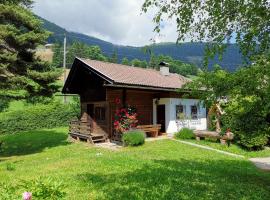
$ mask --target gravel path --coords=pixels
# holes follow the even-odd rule
[[[254,166],[256,166],[261,169],[264,170],[270,171],[270,157],[266,157],[268,158],[254,158],[248,159],[256,165]]]

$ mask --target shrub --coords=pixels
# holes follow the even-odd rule
[[[35,105],[27,108],[23,110],[16,111],[4,112],[0,114],[0,134],[10,134],[28,130],[33,130],[41,128],[52,128],[62,126],[67,126],[69,121],[77,115],[77,110],[72,109],[70,105],[65,105],[59,102],[54,102],[47,105]]]
[[[183,128],[173,136],[178,139],[191,139],[195,138],[195,136],[193,132],[193,130],[187,128]]]
[[[264,147],[268,142],[268,135],[261,132],[259,133],[252,133],[248,134],[240,132],[236,132],[236,135],[239,139],[238,143],[249,150],[260,150],[264,148]]]
[[[21,180],[18,182],[12,184],[8,184],[1,182],[0,183],[0,199],[21,199],[22,195],[25,191],[32,193],[33,199],[39,199],[46,200],[44,199],[56,200],[65,198],[66,194],[65,189],[65,185],[61,182],[54,180],[53,179],[49,177],[47,178],[43,178],[39,177],[39,178],[32,180]]]
[[[129,146],[136,146],[144,144],[145,140],[145,133],[143,131],[139,130],[133,130],[135,131],[131,131],[125,132],[122,136],[122,140],[124,144],[124,145]]]
[[[34,198],[32,199],[43,199],[56,200],[64,198],[66,196],[66,192],[64,192],[65,187],[62,182],[56,181],[50,178],[40,178],[30,181],[24,181],[23,184],[24,188],[28,191],[31,192]]]
[[[226,114],[222,116],[222,125],[229,127],[234,134],[234,140],[243,147],[252,150],[256,150],[263,149],[265,145],[266,145],[268,141],[268,137],[270,136],[269,125],[266,121],[265,116],[254,108],[259,106],[259,104],[252,106],[248,105],[251,103],[245,101],[246,103],[244,107],[242,104],[237,103],[233,103],[226,108]]]

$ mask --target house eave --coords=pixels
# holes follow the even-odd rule
[[[111,87],[122,88],[139,89],[149,90],[162,91],[177,92],[181,91],[186,92],[188,92],[188,90],[184,90],[180,88],[169,88],[159,87],[147,86],[137,85],[125,84],[118,83],[114,84],[104,84],[105,87]]]

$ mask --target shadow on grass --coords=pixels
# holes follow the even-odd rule
[[[43,151],[46,148],[50,148],[55,147],[61,145],[68,145],[67,139],[68,135],[66,133],[52,129],[53,130],[40,130],[30,131],[12,135],[7,135],[1,138],[1,139],[4,143],[2,146],[2,150],[0,153],[0,157],[6,157],[18,155],[24,155],[36,153]]]
[[[83,185],[92,185],[99,195],[98,199],[182,199],[270,199],[270,189],[269,191],[270,178],[269,174],[260,173],[245,160],[218,160],[206,162],[185,160],[183,159],[179,161],[173,160],[155,160],[149,164],[144,165],[140,168],[132,171],[128,169],[107,175],[102,174],[88,173],[79,174],[76,180],[81,181]]]

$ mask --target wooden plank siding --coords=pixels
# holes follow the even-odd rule
[[[99,131],[104,132],[105,130],[108,135],[110,139],[113,132],[113,120],[116,109],[122,107],[125,100],[125,103],[136,107],[138,115],[139,125],[149,125],[153,124],[153,99],[156,98],[180,97],[183,95],[178,93],[172,92],[166,92],[146,90],[135,89],[119,88],[115,88],[107,87],[105,90],[105,99],[99,97],[97,100],[93,93],[84,94],[84,96],[81,100],[81,120],[84,121],[89,120],[89,116],[87,114],[87,104],[93,104],[97,105],[101,103],[102,104],[106,105],[106,120],[107,126],[104,124],[100,124],[94,120],[93,125],[93,131]],[[115,101],[118,97],[121,101],[121,105],[116,105]],[[97,94],[102,91],[96,91]]]
[[[153,122],[153,100],[154,96],[157,92],[152,91],[148,91],[131,89],[125,89],[125,93],[123,89],[106,88],[106,100],[109,104],[110,110],[109,118],[110,120],[110,136],[113,130],[113,120],[114,114],[117,108],[119,108],[123,106],[122,101],[125,99],[126,103],[132,106],[135,106],[137,110],[139,122],[140,125],[145,125],[152,124]],[[121,103],[122,105],[118,106],[116,105],[115,101],[116,97],[121,99]],[[124,94],[127,95],[123,98],[122,95]]]

